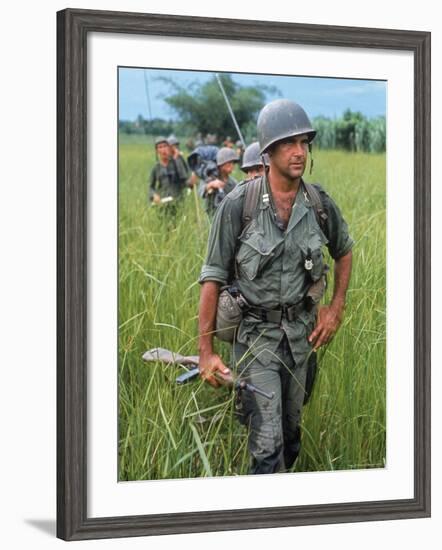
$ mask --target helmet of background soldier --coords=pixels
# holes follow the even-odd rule
[[[293,101],[285,99],[277,99],[264,106],[259,115],[257,123],[258,137],[261,153],[266,152],[270,146],[281,140],[303,134],[307,134],[310,143],[313,140],[316,134],[306,113],[302,107]]]
[[[155,146],[156,148],[159,144],[164,143],[169,144],[168,140],[163,136],[158,136],[155,140]]]
[[[255,141],[246,148],[243,156],[243,160],[241,170],[247,173],[248,169],[250,169],[256,166],[262,166],[263,164],[262,156],[260,153],[260,149],[259,142]],[[266,166],[269,166],[269,162],[268,155],[264,153],[264,161]]]
[[[222,147],[218,152],[216,156],[216,162],[217,166],[220,166],[228,162],[239,162],[239,158],[235,151],[232,149],[228,147]]]
[[[174,146],[179,145],[179,140],[173,135],[171,135],[167,140],[167,142],[170,144],[168,145]]]

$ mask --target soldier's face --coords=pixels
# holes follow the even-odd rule
[[[260,176],[264,174],[264,167],[263,165],[259,165],[253,167],[247,171],[247,178],[245,179],[249,180],[254,178],[258,176]]]
[[[293,179],[301,177],[305,170],[308,154],[308,138],[306,134],[302,135],[296,136],[285,139],[278,142],[269,153],[272,167],[288,178]]]
[[[232,162],[228,162],[226,163],[225,163],[219,167],[219,170],[222,175],[226,176],[230,175],[233,171],[234,167],[234,163]]]
[[[171,153],[170,151],[170,147],[167,143],[163,142],[159,143],[156,147],[159,158],[164,160],[168,158],[169,157]]]

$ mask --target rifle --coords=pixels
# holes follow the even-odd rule
[[[168,364],[176,364],[187,370],[176,379],[176,383],[180,385],[190,382],[198,377],[200,373],[198,364],[199,362],[199,356],[185,356],[175,353],[163,348],[155,348],[145,352],[142,357],[145,362],[160,362]],[[273,399],[274,395],[273,393],[270,394],[238,377],[234,378],[231,374],[226,376],[218,372],[215,375],[220,383],[226,387],[232,387],[237,391],[247,391],[258,394],[268,399]]]
[[[256,393],[270,400],[274,398],[274,392],[268,393],[242,379],[238,378],[234,379],[231,375],[225,376],[218,372],[214,375],[221,384],[227,387],[232,387],[238,391],[244,390],[252,393]],[[180,385],[184,384],[192,380],[200,374],[198,365],[195,365],[192,369],[182,374],[176,379],[176,383]]]

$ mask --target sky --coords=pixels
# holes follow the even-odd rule
[[[332,78],[231,73],[234,80],[245,87],[260,84],[276,86],[281,94],[268,94],[266,100],[271,100],[280,97],[294,100],[304,108],[310,117],[322,115],[330,118],[339,117],[348,108],[354,111],[359,111],[369,118],[386,114],[386,99],[387,85],[386,81],[363,80]],[[174,92],[172,88],[160,81],[161,77],[172,78],[177,84],[187,87],[193,82],[203,83],[212,78],[214,72],[131,68],[119,68],[119,120],[134,120],[140,114],[146,119],[150,118],[147,97],[150,101],[152,117],[176,120],[177,116],[163,99]]]

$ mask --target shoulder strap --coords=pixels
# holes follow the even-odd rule
[[[307,183],[303,181],[305,188],[306,192],[311,203],[314,209],[316,218],[319,225],[324,234],[326,234],[326,222],[328,217],[324,209],[320,194],[316,187],[312,184]]]
[[[250,181],[246,184],[246,188],[244,198],[242,216],[242,230],[248,226],[254,218],[255,212],[259,202],[259,198],[262,190],[262,177]],[[324,209],[320,194],[315,185],[303,182],[308,197],[314,209],[316,218],[321,229],[325,234],[326,226],[326,222],[328,217]]]
[[[157,162],[154,168],[154,180],[153,187],[156,191],[158,189],[159,177],[159,171],[160,167],[159,162]]]
[[[250,224],[254,217],[257,206],[259,201],[259,197],[261,193],[262,183],[262,177],[250,181],[246,185],[245,193],[244,198],[242,216],[242,231]]]
[[[259,198],[262,190],[262,177],[253,180],[246,184],[242,215],[242,230],[248,226],[254,218],[255,212],[259,202]],[[320,194],[315,185],[303,182],[309,199],[314,209],[316,218],[321,229],[325,234],[326,230],[326,222],[328,217],[324,209]]]
[[[180,177],[179,174],[179,169],[177,165],[176,159],[172,157],[171,159],[170,159],[173,165],[173,175],[174,179],[173,183],[175,184],[179,182]]]
[[[235,257],[232,275],[230,279],[239,277],[238,272],[238,268],[236,260],[236,256],[239,246],[239,237],[250,224],[253,221],[258,204],[262,185],[262,177],[250,181],[245,184],[246,188],[245,189],[241,221],[241,229],[236,242],[235,251]]]

